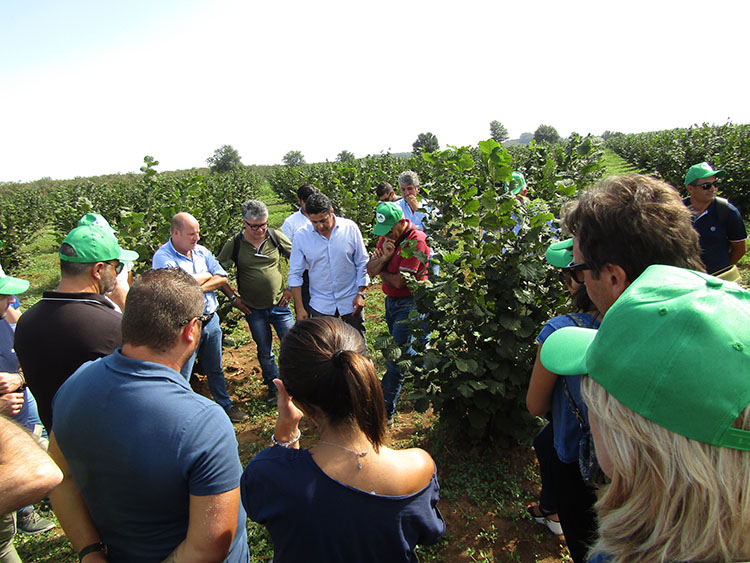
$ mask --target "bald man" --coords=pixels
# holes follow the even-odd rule
[[[185,212],[180,212],[173,217],[171,223],[171,239],[157,250],[152,259],[152,269],[160,269],[170,267],[178,267],[194,277],[203,290],[205,308],[201,339],[198,349],[187,361],[180,372],[189,383],[196,357],[200,357],[201,370],[207,377],[209,388],[215,401],[222,406],[233,423],[241,422],[248,418],[247,414],[233,404],[227,392],[222,363],[222,333],[217,313],[218,305],[215,290],[227,286],[227,273],[207,248],[198,244],[200,237],[200,226],[195,217]]]

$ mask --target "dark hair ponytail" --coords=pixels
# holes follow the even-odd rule
[[[381,385],[375,374],[374,366],[366,355],[366,345],[361,335],[354,328],[340,320],[330,317],[319,317],[297,322],[282,340],[279,361],[280,377],[294,399],[300,403],[318,408],[327,416],[333,425],[350,421],[356,423],[377,451],[383,443],[385,435],[385,408]]]

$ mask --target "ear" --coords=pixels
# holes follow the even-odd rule
[[[182,328],[180,334],[180,338],[186,342],[192,344],[201,338],[201,330],[194,330],[199,321],[197,318],[194,318]]]
[[[91,266],[90,271],[91,277],[98,280],[102,279],[103,270],[109,266],[104,262],[96,262]]]
[[[602,270],[601,275],[601,279],[606,281],[613,303],[621,295],[630,284],[626,274],[623,268],[617,264],[607,263]]]

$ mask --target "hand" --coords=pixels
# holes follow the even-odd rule
[[[417,200],[415,195],[408,195],[404,197],[404,199],[409,206],[412,211],[415,211],[420,208],[420,205]]]
[[[24,392],[13,392],[0,395],[0,414],[2,414],[10,417],[14,416],[20,412],[24,403]]]
[[[352,302],[353,306],[354,306],[354,310],[352,314],[355,316],[359,315],[365,306],[365,298],[358,294],[354,298]]]
[[[297,322],[307,319],[309,316],[307,312],[301,304],[298,307],[295,303],[296,313],[296,318]]]
[[[23,380],[20,374],[16,373],[6,372],[0,372],[0,394],[3,394],[15,392],[23,384]]]
[[[382,258],[383,254],[384,254],[382,246],[381,248],[376,248],[372,253],[370,259],[373,260],[377,260],[381,258]]]
[[[236,300],[231,304],[240,310],[240,311],[246,315],[250,315],[252,314],[251,310],[246,306],[239,296]]]
[[[291,290],[287,289],[285,289],[281,298],[277,306],[284,307],[288,306],[292,299],[292,294]]]
[[[395,242],[387,238],[384,242],[382,249],[383,249],[383,255],[386,260],[390,260],[393,255],[395,251]]]
[[[276,425],[275,434],[276,440],[282,442],[289,441],[297,435],[299,422],[303,416],[303,412],[293,403],[290,396],[281,380],[277,378],[272,381],[277,389],[277,403],[278,417]]]

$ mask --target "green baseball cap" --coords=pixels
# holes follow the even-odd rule
[[[551,244],[547,249],[545,257],[548,263],[555,267],[562,268],[568,267],[573,260],[573,255],[572,251],[573,245],[573,238],[568,239]]]
[[[735,420],[750,403],[750,297],[750,293],[736,284],[700,272],[663,265],[652,265],[626,289],[607,312],[598,330],[570,327],[559,329],[549,336],[541,350],[541,362],[548,370],[561,375],[588,374],[624,405],[660,426],[691,439],[716,446],[750,451],[750,431],[732,427]]]
[[[690,167],[685,177],[685,186],[688,186],[696,180],[714,176],[725,176],[727,171],[721,170],[715,170],[706,162],[701,162]]]
[[[121,249],[111,229],[107,229],[96,225],[83,225],[75,228],[67,235],[63,242],[69,244],[76,252],[77,256],[66,256],[60,253],[60,260],[79,263],[91,263],[111,260],[134,261],[139,257],[137,252]]]
[[[382,202],[377,206],[376,213],[376,224],[372,231],[374,235],[383,236],[389,233],[395,224],[403,218],[403,211],[398,204],[391,202]]]
[[[510,191],[513,195],[517,195],[525,188],[526,184],[525,178],[522,173],[518,172],[512,172],[512,177],[511,181],[505,181],[504,186],[506,191]]]
[[[10,295],[21,294],[28,290],[31,282],[21,279],[5,275],[4,272],[0,272],[0,294],[5,295]]]
[[[106,229],[110,230],[112,233],[116,233],[117,231],[111,227],[107,220],[101,215],[97,213],[87,213],[78,221],[78,226],[82,226],[91,225],[100,227]]]

